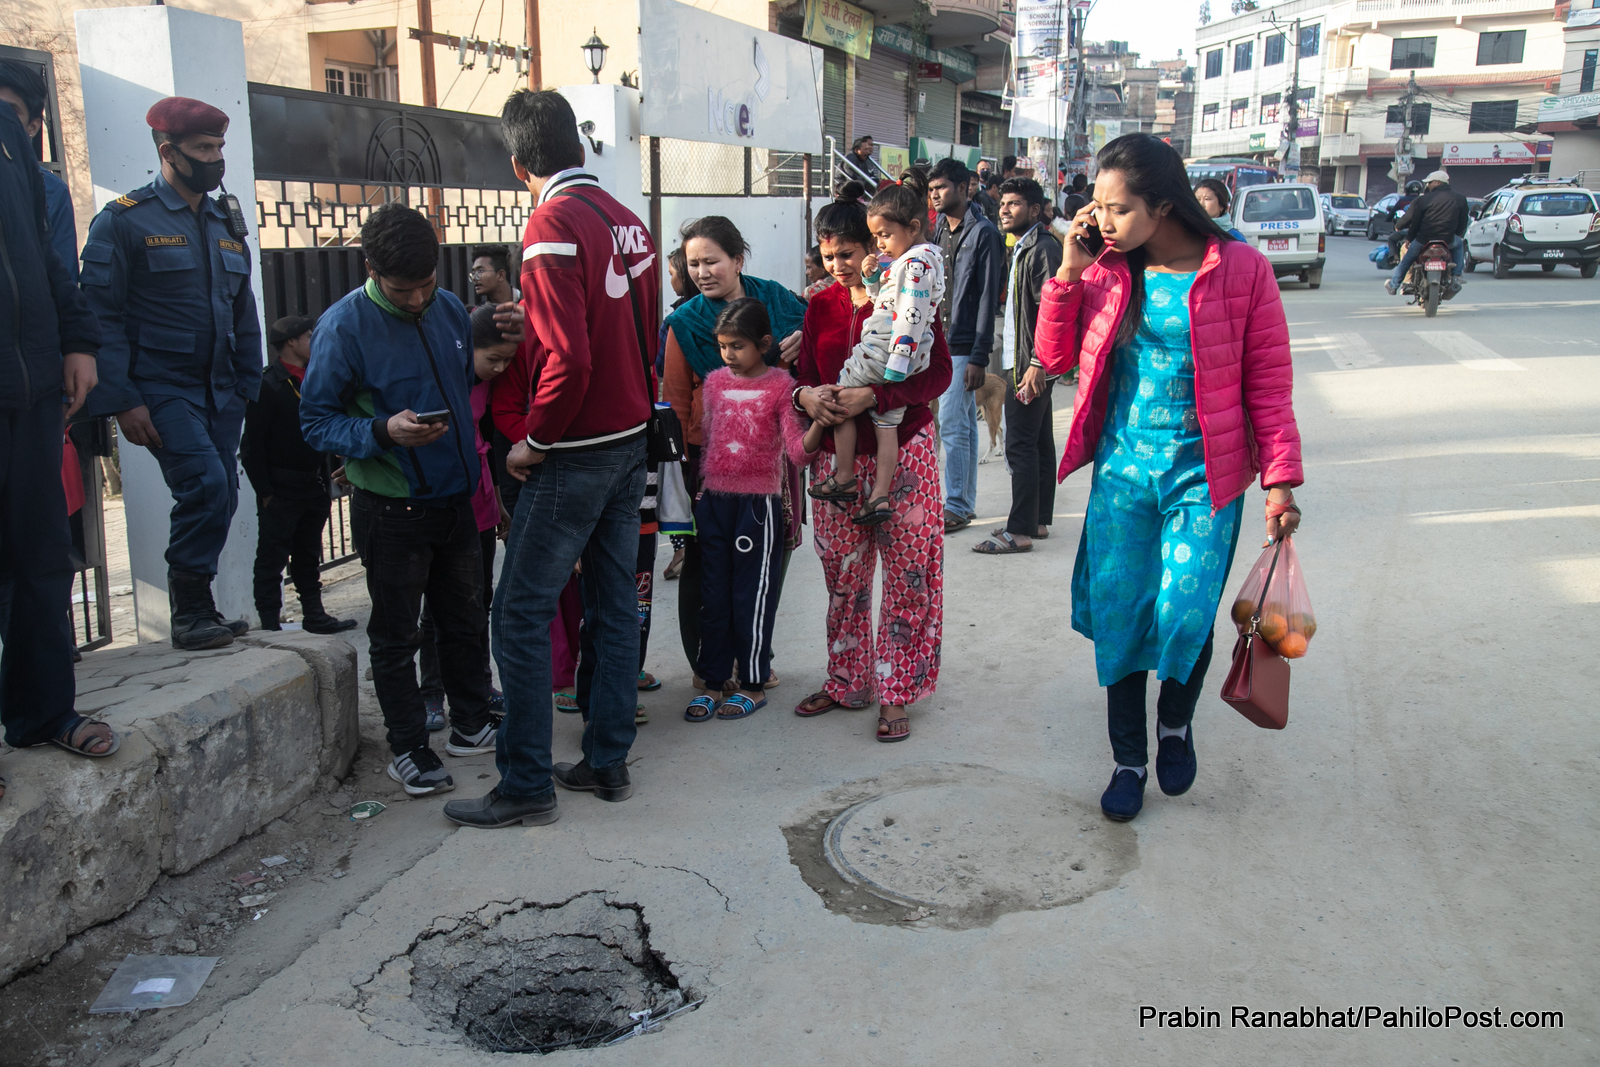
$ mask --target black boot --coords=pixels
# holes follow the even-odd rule
[[[265,609],[258,607],[259,629],[266,631],[281,631],[281,626],[279,615],[279,609]]]
[[[327,613],[322,604],[320,587],[298,591],[302,609],[302,627],[307,632],[322,635],[332,634],[356,628],[357,621],[353,619],[339,619]]]
[[[223,624],[212,602],[210,587],[211,577],[206,575],[169,568],[169,601],[171,616],[171,639],[174,647],[185,650],[200,650],[224,647],[232,643],[235,635],[231,628]]]
[[[247,620],[243,619],[228,620],[223,618],[222,614],[216,608],[213,600],[211,586],[214,576],[196,576],[204,579],[203,597],[212,622],[229,630],[234,638],[240,637],[249,632],[250,626]]]

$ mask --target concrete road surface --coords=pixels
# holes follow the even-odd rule
[[[691,694],[676,637],[674,585],[659,582],[650,665],[665,681],[633,753],[634,798],[619,806],[564,792],[554,826],[459,833],[369,899],[285,970],[185,1032],[146,1064],[489,1064],[457,1027],[488,1025],[516,970],[489,975],[483,960],[534,959],[540,930],[603,902],[701,1007],[610,1050],[560,1053],[559,1062],[589,1064],[1576,1064],[1597,1062],[1597,829],[1596,613],[1600,584],[1600,282],[1524,269],[1499,282],[1480,272],[1434,320],[1384,293],[1360,237],[1331,238],[1324,287],[1284,284],[1307,469],[1300,547],[1321,630],[1294,669],[1291,724],[1281,734],[1255,728],[1217,699],[1232,639],[1225,610],[1261,535],[1250,521],[1219,618],[1218,653],[1195,724],[1200,778],[1182,799],[1150,789],[1143,815],[1127,827],[1105,823],[1096,807],[1112,766],[1090,644],[1069,630],[1069,582],[1087,490],[1086,472],[1071,477],[1058,498],[1053,537],[1018,559],[979,557],[969,548],[1010,500],[1002,461],[980,468],[980,523],[948,540],[944,663],[937,696],[914,708],[909,743],[878,745],[871,711],[798,719],[789,709],[822,681],[824,588],[810,544],[793,558],[778,625],[780,689],[753,719],[691,725],[679,713]],[[890,904],[836,878],[821,856],[828,819],[861,800],[842,842],[868,876],[922,887],[933,907]],[[452,763],[464,797],[488,788],[492,762]],[[579,722],[558,715],[557,759],[577,759]],[[1425,1025],[1448,1008],[1487,1013],[1488,1026]],[[1174,1032],[1158,1012],[1217,1025]],[[1384,1026],[1402,1008],[1424,1023]],[[1534,1028],[1512,1027],[1513,1013],[1533,1012]]]

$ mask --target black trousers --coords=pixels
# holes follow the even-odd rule
[[[434,699],[443,701],[446,696],[440,670],[440,653],[438,633],[429,604],[425,599],[420,624],[422,642],[419,651],[419,664],[421,675],[420,689],[425,700]],[[486,613],[492,609],[494,566],[498,538],[496,528],[480,532],[479,537],[483,563],[483,593]],[[488,645],[486,644],[483,668],[492,690],[492,678]]]
[[[292,499],[276,494],[258,513],[258,544],[254,568],[254,601],[259,614],[278,613],[282,606],[282,574],[287,564],[292,584],[302,596],[320,590],[321,538],[331,513],[331,500],[320,493],[315,499]]]
[[[0,658],[0,716],[7,743],[18,748],[43,743],[62,732],[75,718],[74,642],[70,615],[73,572],[69,554],[72,545],[62,479],[63,406],[54,392],[27,408],[0,408],[0,575],[11,587],[10,610],[4,615],[4,648]]]
[[[367,631],[376,693],[383,712],[391,751],[397,756],[427,745],[426,716],[414,662],[422,642],[419,620],[424,595],[428,600],[439,634],[441,678],[450,702],[452,726],[466,736],[478,732],[488,723],[490,692],[484,665],[488,639],[480,539],[470,500],[435,506],[412,501],[384,498],[359,489],[352,498],[351,515],[355,547],[366,569],[371,609]]]
[[[1051,402],[1054,382],[1047,382],[1042,393],[1029,404],[1022,404],[1008,375],[1006,386],[1005,415],[1005,450],[1011,476],[1012,504],[1005,529],[1014,536],[1036,537],[1039,526],[1049,526],[1052,522],[1056,488],[1056,463]]]
[[[1114,757],[1119,765],[1137,767],[1146,765],[1148,758],[1147,714],[1146,697],[1148,671],[1135,671],[1107,687],[1108,729]],[[1170,677],[1162,681],[1157,702],[1157,716],[1159,724],[1172,730],[1187,726],[1192,720],[1213,653],[1214,634],[1208,636],[1188,679],[1182,683]]]

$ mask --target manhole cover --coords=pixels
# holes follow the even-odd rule
[[[868,922],[930,921],[938,925],[962,928],[986,925],[1002,914],[1067,906],[1114,885],[1136,862],[1136,840],[1128,828],[1110,824],[1086,804],[1039,780],[1004,774],[988,768],[938,764],[904,769],[837,792],[856,795],[855,802],[818,813],[803,827],[790,828],[811,839],[827,866],[800,862],[802,872],[834,910]]]

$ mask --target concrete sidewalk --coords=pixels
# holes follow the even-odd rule
[[[1588,715],[1595,668],[1576,660],[1592,607],[1565,597],[1550,568],[1593,549],[1594,521],[1573,488],[1598,458],[1589,417],[1600,398],[1600,358],[1507,378],[1447,365],[1394,366],[1355,374],[1304,367],[1296,398],[1316,474],[1300,544],[1322,626],[1309,657],[1295,664],[1292,724],[1283,734],[1260,731],[1209,695],[1196,719],[1201,778],[1190,795],[1172,800],[1151,789],[1143,816],[1117,831],[1125,869],[1112,886],[1066,906],[1002,914],[971,930],[840,914],[801,877],[822,820],[843,803],[921,774],[1000,776],[1041,805],[1036,825],[993,827],[1042,846],[1073,848],[1092,826],[1111,763],[1090,645],[1070,632],[1068,587],[1087,481],[1074,476],[1058,501],[1056,536],[1025,556],[992,560],[970,553],[978,527],[949,541],[945,660],[938,696],[913,710],[913,740],[891,748],[874,743],[871,711],[799,720],[788,709],[821,679],[823,587],[810,547],[794,556],[779,620],[781,687],[751,720],[690,725],[678,713],[690,693],[676,644],[673,584],[660,583],[651,665],[666,681],[633,753],[634,799],[618,806],[563,792],[560,823],[527,830],[463,832],[364,904],[287,970],[170,1043],[150,1064],[490,1063],[441,1017],[424,1013],[411,987],[418,945],[478,920],[491,933],[500,913],[592,894],[641,909],[651,945],[702,1007],[603,1055],[612,1064],[884,1063],[1581,1063],[1595,1058],[1595,800],[1589,782],[1600,746]],[[1352,1006],[1561,1010],[1564,1029],[1252,1029],[1230,1026],[1233,1004],[1261,1010]],[[1184,1034],[1140,1025],[1140,1006],[1219,1009],[1222,1027]],[[1004,510],[1003,466],[982,468],[980,507],[991,517]],[[1494,518],[1522,514],[1555,515],[1537,547]],[[577,758],[578,721],[557,715],[557,758]],[[1417,422],[1418,397],[1449,418]],[[1244,564],[1254,556],[1252,522],[1239,549]],[[563,1062],[603,1062],[599,1053],[572,1053]],[[493,781],[462,783],[471,796]]]

